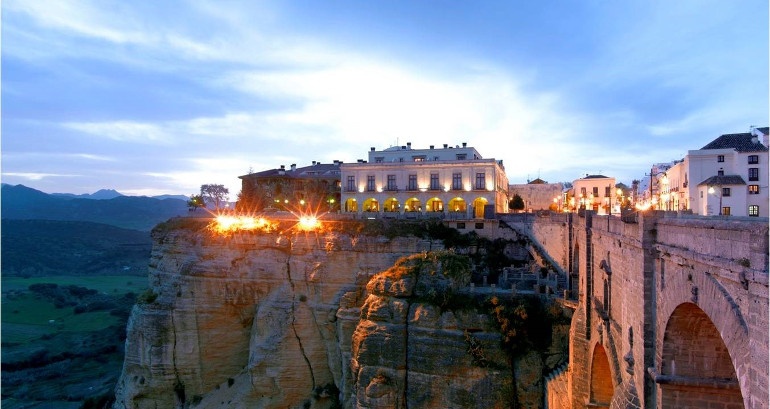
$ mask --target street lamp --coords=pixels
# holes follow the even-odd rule
[[[719,197],[719,208],[718,215],[721,216],[722,214],[722,196],[721,185],[718,185],[719,190],[720,188]],[[708,191],[709,194],[715,194],[715,190],[714,186],[709,186]]]

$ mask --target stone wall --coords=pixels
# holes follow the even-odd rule
[[[610,408],[686,407],[694,402],[720,407],[732,407],[736,395],[743,406],[749,408],[767,408],[768,324],[768,221],[753,219],[679,218],[663,212],[641,213],[635,223],[624,223],[617,217],[596,216],[590,211],[581,216],[575,215],[565,234],[556,230],[555,237],[567,236],[572,243],[565,258],[572,259],[565,268],[578,278],[579,300],[570,331],[570,395],[572,408],[603,407],[602,389],[609,386],[613,391]],[[549,242],[553,222],[544,218],[535,218],[531,230]],[[689,324],[690,331],[677,330],[677,322],[696,322],[702,317],[703,334]],[[682,345],[698,358],[693,361],[676,345]],[[717,376],[720,362],[733,371]],[[725,350],[723,361],[712,353]],[[607,359],[609,371],[601,364],[603,355]],[[709,368],[694,371],[686,368]]]

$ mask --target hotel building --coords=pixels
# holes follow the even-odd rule
[[[341,213],[374,214],[385,216],[410,215],[420,214],[469,219],[491,217],[496,213],[508,213],[508,181],[502,162],[494,159],[484,159],[475,148],[466,145],[451,147],[444,143],[443,148],[414,149],[408,144],[401,146],[395,146],[379,151],[372,147],[368,155],[368,161],[360,160],[356,163],[345,163],[341,165]]]

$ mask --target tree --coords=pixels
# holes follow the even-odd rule
[[[205,205],[204,199],[202,195],[196,195],[192,194],[187,202],[187,204],[189,211],[194,211],[201,207],[204,207]]]
[[[201,186],[200,196],[204,199],[206,204],[214,204],[215,210],[219,210],[223,203],[227,201],[228,199],[229,190],[223,185],[219,184],[205,184]]]
[[[522,198],[519,194],[515,194],[509,203],[509,209],[517,211],[520,211],[525,209],[525,204]]]

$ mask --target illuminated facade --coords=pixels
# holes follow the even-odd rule
[[[371,148],[368,161],[360,160],[356,163],[341,164],[341,209],[342,213],[375,214],[387,216],[422,214],[463,218],[483,218],[487,209],[496,213],[508,213],[508,181],[502,162],[494,159],[483,159],[476,149],[466,145],[451,147],[445,144],[442,148],[414,149],[409,144],[402,146],[396,146],[380,151]]]
[[[615,178],[609,177],[602,175],[586,175],[586,177],[579,179],[573,181],[572,197],[570,205],[576,209],[583,208],[596,211],[599,214],[608,214],[611,208],[617,204],[619,199],[616,193]]]
[[[313,162],[311,166],[297,168],[293,163],[288,170],[284,165],[277,169],[271,169],[238,177],[242,180],[242,188],[236,208],[243,211],[284,210],[297,211],[339,211],[340,173],[341,161],[336,161],[332,164],[325,164],[318,162]]]

